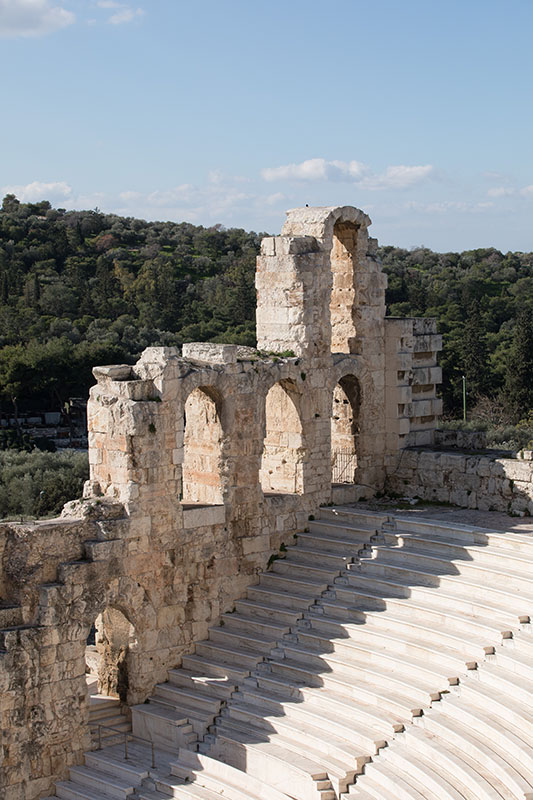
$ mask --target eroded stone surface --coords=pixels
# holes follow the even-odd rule
[[[183,355],[175,348],[147,348],[135,366],[98,367],[88,406],[90,478],[83,499],[67,505],[63,519],[32,525],[4,525],[1,537],[1,700],[4,758],[1,769],[5,800],[33,800],[50,792],[54,781],[90,747],[85,670],[86,639],[97,622],[96,648],[103,652],[100,686],[124,697],[129,704],[140,703],[221,616],[245,591],[284,541],[301,528],[321,503],[354,501],[383,487],[387,470],[394,473],[405,446],[432,444],[440,404],[435,391],[441,375],[435,358],[442,344],[433,320],[385,319],[385,277],[376,258],[376,242],[368,239],[369,218],[356,208],[344,207],[291,210],[281,236],[264,239],[256,270],[258,351],[231,345],[195,343],[184,346]]]

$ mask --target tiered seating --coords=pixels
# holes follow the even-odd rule
[[[87,755],[86,766],[72,769],[71,780],[58,786],[58,794],[68,800],[105,800],[108,796],[152,800],[170,797],[209,800],[221,798],[279,800],[282,794],[301,800],[331,800],[345,792],[354,800],[409,798],[468,800],[533,798],[533,692],[528,691],[533,673],[533,644],[528,617],[533,606],[533,537],[483,532],[434,522],[340,509],[324,509],[320,520],[313,522],[247,593],[196,648],[142,706],[133,707],[133,730],[156,742],[157,766],[151,769],[151,750],[137,741],[125,773],[112,766],[121,763],[119,746]],[[105,774],[114,776],[105,786]]]

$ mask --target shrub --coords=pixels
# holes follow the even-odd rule
[[[13,516],[40,517],[58,514],[66,502],[81,496],[84,482],[88,477],[88,457],[86,452],[68,450],[56,453],[43,452],[36,450],[30,452],[8,450],[0,452],[0,518]]]

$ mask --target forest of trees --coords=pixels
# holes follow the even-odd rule
[[[70,396],[86,396],[92,380],[92,365],[134,361],[146,346],[204,340],[255,345],[255,260],[263,234],[216,226],[207,228],[186,223],[151,222],[93,211],[68,211],[52,208],[49,202],[21,203],[12,195],[5,196],[0,213],[0,411],[60,409]],[[461,414],[461,375],[466,374],[470,407],[476,404],[515,422],[527,416],[533,404],[533,253],[502,253],[492,248],[442,254],[423,248],[408,250],[384,246],[379,252],[390,281],[387,293],[388,314],[395,316],[436,316],[445,341],[441,360],[444,370],[443,396],[447,415]]]

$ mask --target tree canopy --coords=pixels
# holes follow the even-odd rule
[[[263,234],[215,226],[207,228],[186,223],[152,222],[93,211],[68,211],[52,208],[49,202],[22,203],[13,195],[5,196],[0,213],[0,407],[30,410],[60,407],[70,396],[86,396],[92,380],[91,369],[95,364],[131,362],[149,345],[180,345],[186,341],[215,341],[255,345],[255,261]],[[492,248],[438,254],[426,248],[404,249],[385,246],[378,251],[389,279],[387,302],[389,315],[435,317],[444,336],[443,367],[443,395],[447,414],[461,411],[461,374],[466,375],[471,404],[479,397],[507,397],[514,417],[526,417],[532,401],[531,336],[533,312],[533,253],[502,253]]]

